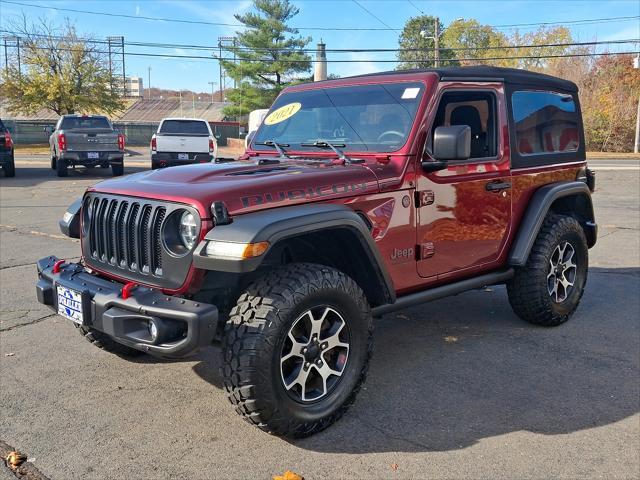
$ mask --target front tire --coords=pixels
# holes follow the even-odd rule
[[[582,297],[586,283],[588,267],[588,250],[586,238],[583,230],[576,219],[564,215],[550,214],[546,218],[535,241],[525,266],[516,270],[515,277],[506,285],[510,303],[515,313],[523,319],[531,323],[544,326],[557,326],[567,321],[576,310]]]
[[[343,273],[330,267],[312,264],[292,264],[275,269],[248,287],[232,310],[224,331],[222,373],[228,397],[238,413],[249,422],[270,433],[290,437],[304,437],[322,430],[338,420],[352,404],[365,378],[372,349],[372,318],[369,305],[362,291],[354,281]]]

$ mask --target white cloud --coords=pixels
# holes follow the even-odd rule
[[[191,19],[217,23],[234,24],[240,23],[234,17],[235,14],[243,14],[251,8],[252,2],[248,0],[243,0],[236,3],[231,2],[202,4],[194,2],[186,2],[175,0],[167,0],[163,3],[173,6],[178,11],[182,10],[191,14]],[[227,26],[218,26],[222,34],[229,35],[233,35],[236,31],[241,29],[241,27]]]

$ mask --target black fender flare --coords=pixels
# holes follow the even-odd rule
[[[78,239],[80,238],[80,213],[84,199],[81,197],[75,200],[67,209],[64,216],[59,222],[60,231],[67,237]]]
[[[328,229],[348,229],[354,234],[372,266],[383,293],[382,303],[391,303],[396,300],[392,281],[387,271],[377,247],[364,220],[353,210],[343,205],[329,204],[309,204],[277,208],[234,216],[230,224],[214,226],[196,248],[193,254],[193,263],[196,268],[215,271],[238,273],[246,273],[254,271],[259,267],[269,252],[280,241],[301,235]],[[268,250],[260,256],[242,260],[208,256],[205,251],[209,241],[244,243],[270,242]]]
[[[591,197],[591,193],[587,184],[580,181],[567,181],[546,185],[536,190],[529,202],[528,207],[521,222],[516,236],[512,244],[508,259],[509,266],[520,267],[525,265],[538,233],[547,214],[556,201],[571,197],[583,199],[581,212],[573,212],[585,232],[589,248],[596,244],[597,230]]]

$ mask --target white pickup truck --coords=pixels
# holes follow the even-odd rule
[[[216,140],[207,121],[202,119],[186,118],[166,118],[161,121],[157,131],[152,137],[150,146],[152,169],[178,165],[210,162],[216,158],[217,150]]]

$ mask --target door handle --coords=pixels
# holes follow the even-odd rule
[[[511,183],[509,182],[490,182],[486,184],[486,190],[492,192],[499,192],[499,191],[511,188]]]

